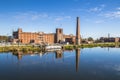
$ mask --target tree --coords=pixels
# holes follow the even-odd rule
[[[86,38],[82,38],[81,41],[82,43],[86,43],[87,39]]]
[[[97,39],[96,38],[95,43],[103,42],[99,39]]]
[[[5,41],[8,41],[8,36],[0,36],[0,40],[1,42],[3,41],[7,42]]]
[[[94,41],[92,37],[90,37],[89,36],[88,41]]]

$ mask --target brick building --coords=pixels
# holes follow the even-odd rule
[[[78,16],[77,18],[76,22],[77,20],[76,27],[76,36],[72,35],[66,35],[63,33],[63,29],[62,28],[58,28],[56,29],[56,33],[51,33],[37,32],[31,33],[33,32],[23,32],[22,29],[18,29],[17,31],[13,32],[13,42],[18,43],[19,42],[25,44],[33,43],[40,44],[50,44],[59,43],[68,42],[72,44],[73,44],[77,43],[75,44],[80,45],[81,41],[80,32],[80,20]]]
[[[75,43],[75,36],[71,35],[64,35],[63,33],[63,29],[59,28],[56,29],[56,33],[51,33],[37,32],[31,33],[33,32],[23,32],[21,28],[17,29],[19,30],[13,32],[13,42],[15,43],[19,43],[17,42],[24,44],[34,43],[37,44],[51,44],[64,42]]]
[[[101,37],[100,40],[102,42],[120,42],[120,38],[118,37]]]

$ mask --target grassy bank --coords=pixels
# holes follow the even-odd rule
[[[39,52],[44,50],[37,46],[33,46],[27,45],[25,46],[12,46],[0,47],[0,52],[16,52],[21,51],[22,52],[26,52],[26,53],[30,51],[35,52]],[[74,45],[64,45],[63,48],[65,50],[72,50],[78,48],[87,48],[100,47],[119,47],[120,43],[96,43],[98,44],[95,43],[93,44],[88,44]]]
[[[6,46],[8,47],[0,47],[0,52],[15,52],[19,51],[26,52],[30,51],[34,52],[37,51],[38,52],[42,50],[38,47],[30,46],[8,46],[10,47]]]
[[[93,43],[91,44],[87,44],[75,45],[66,45],[65,44],[64,49],[69,50],[75,49],[78,48],[87,48],[100,47],[119,47],[120,43]]]

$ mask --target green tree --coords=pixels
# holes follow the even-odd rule
[[[6,41],[4,42],[8,41],[8,37],[6,36],[0,36],[0,41]]]
[[[88,37],[88,41],[94,41],[92,37]]]

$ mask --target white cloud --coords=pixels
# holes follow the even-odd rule
[[[120,19],[120,7],[116,8],[113,9],[115,10],[103,12],[98,14],[100,16],[105,17],[103,18],[116,19]]]
[[[99,20],[94,22],[97,24],[99,24],[104,22],[104,20]]]
[[[103,4],[97,7],[92,8],[87,11],[91,12],[98,12],[102,11],[105,7],[106,5]]]
[[[22,12],[24,13],[18,12],[20,13],[16,13],[15,17],[14,15],[13,17],[18,20],[22,20],[23,22],[23,20],[27,21],[31,20],[34,21],[32,20],[37,20],[41,19],[46,18],[57,21],[67,20],[68,19],[69,20],[73,17],[69,16],[50,16],[49,14],[49,17],[47,13],[45,13],[31,12]]]
[[[70,19],[71,19],[71,16],[66,16],[63,18]]]
[[[32,20],[34,20],[42,18],[48,18],[48,15],[45,13],[41,13],[43,14],[36,14],[30,15]]]
[[[87,11],[89,10],[83,9],[70,9],[73,11]]]
[[[106,6],[105,4],[103,4],[99,5],[99,6],[88,9],[83,9],[79,8],[75,9],[70,9],[73,11],[77,11],[90,12],[99,12],[103,10]],[[86,3],[89,5],[91,3]]]
[[[35,12],[25,12],[21,13],[22,12],[18,13],[13,17],[20,20],[22,19],[23,20],[29,20],[27,19],[32,20],[36,20],[42,18],[47,18],[49,16],[45,13],[41,13]]]
[[[30,18],[33,20],[35,20],[39,18],[39,15],[34,15]]]
[[[56,21],[60,21],[63,20],[63,17],[58,17],[54,20]]]
[[[105,16],[105,17],[114,19],[115,18],[120,18],[120,11],[115,11],[113,12],[109,12],[103,15]]]
[[[104,4],[100,5],[102,8],[107,7],[105,6],[107,5]]]
[[[55,21],[61,21],[67,19],[71,19],[73,17],[69,16],[57,16],[55,19]]]
[[[119,10],[120,10],[120,6],[119,8],[116,9]]]
[[[97,7],[89,9],[90,12],[98,12],[102,10],[102,8]]]

